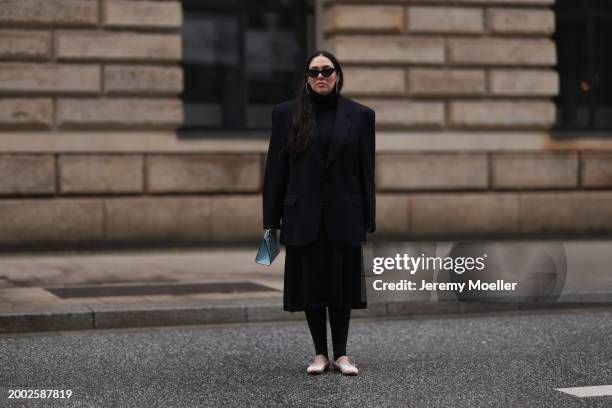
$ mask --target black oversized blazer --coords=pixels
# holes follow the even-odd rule
[[[372,233],[376,230],[375,215],[375,112],[370,108],[339,94],[333,135],[330,144],[327,162],[323,158],[316,124],[313,128],[306,151],[294,160],[280,152],[287,140],[297,103],[294,99],[274,106],[272,113],[272,130],[266,162],[263,189],[263,228],[281,228],[280,243],[287,245],[307,245],[313,243],[317,236],[322,212],[324,213],[329,241],[338,246],[357,246],[366,241],[366,232]]]

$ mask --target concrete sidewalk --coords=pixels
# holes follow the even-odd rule
[[[104,253],[72,253],[4,255],[0,257],[0,333],[171,325],[225,323],[304,319],[303,312],[291,313],[282,310],[284,248],[271,267],[254,263],[255,251],[251,248],[218,248],[195,250],[139,251]],[[543,304],[508,304],[408,301],[369,302],[368,309],[353,311],[355,317],[402,316],[442,313],[489,312],[504,310],[520,311],[547,308],[608,307],[611,303],[585,301],[577,297],[578,301]]]

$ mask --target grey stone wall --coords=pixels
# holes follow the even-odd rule
[[[504,146],[499,140],[517,138],[517,132],[538,141],[540,132],[548,133],[555,122],[556,109],[553,99],[559,92],[556,45],[551,38],[555,31],[554,0],[400,0],[394,1],[326,0],[322,12],[325,43],[344,64],[346,94],[376,109],[378,134],[393,138],[409,149],[378,153],[376,174],[380,200],[380,234],[400,237],[503,236],[535,236],[607,234],[612,232],[612,165],[609,144],[595,142],[589,146],[583,140],[556,142],[548,134],[540,149],[524,148],[516,143],[510,148],[482,148],[477,141],[496,140],[492,145]],[[448,136],[442,139],[450,143],[455,135],[473,134],[472,144],[457,149],[458,142],[431,147],[442,133]],[[429,137],[432,141],[427,151],[413,147]]]
[[[268,140],[227,139],[179,140],[174,132],[184,120],[180,98],[184,77],[180,68],[182,11],[179,0],[0,0],[0,235],[0,247],[145,243],[223,243],[258,240],[261,235],[261,188]],[[326,1],[321,8],[320,34],[345,65],[345,94],[374,108],[377,114],[378,237],[423,238],[607,234],[612,231],[612,144],[599,141],[555,142],[546,136],[556,117],[552,98],[559,92],[555,45],[551,39],[555,29],[550,0],[390,0],[384,1]]]

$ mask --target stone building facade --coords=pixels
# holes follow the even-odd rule
[[[184,84],[181,66],[181,2],[169,0],[0,0],[0,243],[2,247],[117,245],[132,243],[217,243],[254,242],[261,237],[261,189],[268,139],[218,138],[179,139],[176,131],[184,119],[181,98]],[[377,116],[377,231],[374,237],[407,239],[473,237],[592,236],[612,232],[612,142],[608,139],[583,137],[558,141],[549,134],[557,113],[553,99],[558,93],[557,50],[551,37],[555,30],[554,0],[330,0],[317,3],[317,48],[328,48],[336,54],[346,70],[344,94],[374,108]]]

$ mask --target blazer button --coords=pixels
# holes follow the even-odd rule
[[[324,205],[324,203],[322,202],[320,202],[320,206],[323,207]]]

